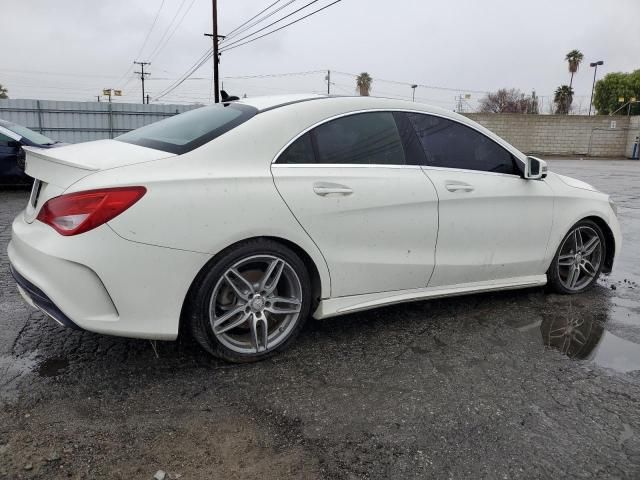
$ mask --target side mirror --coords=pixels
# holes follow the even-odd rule
[[[526,179],[541,179],[547,177],[547,164],[544,160],[534,157],[528,156],[526,159],[524,177]]]
[[[21,148],[22,145],[20,141],[16,140],[11,140],[8,142],[8,146],[14,148]]]

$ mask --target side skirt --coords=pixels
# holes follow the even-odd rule
[[[398,291],[384,292],[326,299],[322,299],[313,315],[314,319],[322,319],[349,313],[366,310],[378,307],[425,299],[438,298],[485,292],[533,287],[545,285],[547,281],[546,274],[490,281],[460,284],[453,286],[424,288]]]

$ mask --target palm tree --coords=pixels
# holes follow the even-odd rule
[[[573,99],[573,95],[574,93],[571,87],[566,85],[562,85],[557,88],[554,95],[554,102],[556,105],[556,114],[568,114],[570,110]]]
[[[370,94],[371,87],[373,80],[371,76],[368,73],[364,72],[357,76],[356,81],[356,89],[361,96],[369,96]]]
[[[0,84],[0,99],[7,99],[8,97],[8,90]]]
[[[572,82],[574,74],[576,73],[578,69],[580,64],[583,60],[584,55],[579,50],[575,49],[566,54],[565,60],[568,61],[568,67],[570,74],[571,72],[571,77],[569,87],[572,88]]]

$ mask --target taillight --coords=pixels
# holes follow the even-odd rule
[[[52,227],[61,234],[67,236],[76,235],[93,229],[109,221],[126,210],[138,201],[146,192],[146,187],[136,186],[134,187],[125,187],[109,188],[85,191],[67,194],[52,198],[45,203],[38,214],[37,219]]]

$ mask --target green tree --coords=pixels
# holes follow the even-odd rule
[[[640,101],[640,68],[630,73],[616,72],[607,74],[603,79],[597,81],[595,88],[594,98],[593,102],[598,114],[609,114],[618,110],[616,114],[626,115],[629,109],[625,108],[619,109],[633,97]],[[630,111],[632,115],[640,115],[640,104],[633,103]],[[622,102],[618,101],[621,97],[625,100]]]
[[[554,95],[554,102],[556,105],[556,114],[568,114],[570,110],[573,99],[573,90],[570,86],[566,85],[562,85],[557,88]]]
[[[356,88],[361,96],[369,96],[370,94],[371,87],[373,80],[371,76],[366,72],[364,72],[357,76],[356,81]]]
[[[5,99],[9,98],[8,95],[8,90],[0,84],[0,99]]]
[[[583,60],[584,56],[579,50],[575,49],[566,54],[565,60],[568,62],[568,68],[571,75],[570,81],[569,88],[572,88],[572,83],[574,75],[578,70],[580,64]]]

